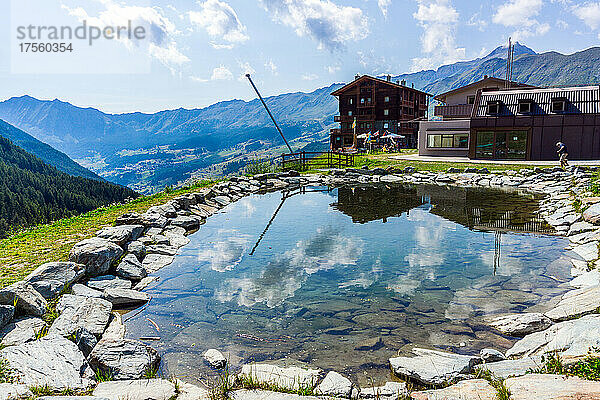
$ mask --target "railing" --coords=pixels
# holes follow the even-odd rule
[[[274,160],[279,163],[282,170],[292,170],[305,171],[309,169],[320,168],[346,168],[354,166],[354,155],[350,154],[334,152],[299,152],[297,153],[293,153],[283,154]]]
[[[434,113],[435,116],[440,116],[448,118],[470,118],[473,108],[473,104],[462,104],[460,105],[453,105],[435,106]]]

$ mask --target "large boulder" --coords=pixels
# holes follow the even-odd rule
[[[15,307],[11,305],[0,305],[0,328],[4,327],[13,319],[15,311]]]
[[[103,291],[107,289],[131,289],[132,285],[132,282],[126,279],[122,279],[117,277],[113,275],[104,275],[89,280],[87,286],[91,288],[96,290]]]
[[[323,371],[316,369],[308,369],[297,367],[281,367],[269,364],[247,364],[242,366],[240,377],[248,377],[259,383],[272,385],[289,390],[310,389],[314,389]]]
[[[102,291],[90,288],[87,286],[80,284],[75,284],[72,288],[72,294],[74,295],[88,297],[94,297],[98,298],[102,297]]]
[[[139,213],[133,212],[129,212],[131,213],[126,213],[117,218],[115,222],[115,225],[142,225],[141,216]]]
[[[528,335],[514,344],[513,347],[506,352],[506,357],[518,357],[536,355],[542,355],[549,352],[557,352],[560,356],[567,357],[578,357],[588,355],[589,348],[600,347],[600,315],[588,315],[578,319],[557,323],[546,330]]]
[[[45,313],[47,307],[47,303],[43,296],[38,292],[34,288],[32,285],[24,281],[20,281],[0,290],[0,304],[7,305],[16,305],[15,313],[19,315],[28,315],[40,317]]]
[[[128,380],[101,382],[93,391],[93,395],[98,398],[104,398],[110,400],[120,400],[124,399],[131,400],[169,400],[177,397],[177,393],[174,384],[168,380],[162,379],[149,379],[147,380]]]
[[[210,366],[214,368],[219,369],[225,368],[226,364],[227,364],[227,360],[223,354],[219,351],[215,349],[208,349],[203,355],[204,359],[207,361]]]
[[[42,319],[33,317],[27,317],[25,318],[21,318],[14,320],[5,326],[0,332],[0,344],[3,346],[13,346],[18,345],[35,340],[36,334],[46,327],[46,323]]]
[[[76,244],[72,249],[69,255],[69,261],[85,265],[86,267],[86,274],[89,276],[95,276],[102,275],[108,272],[112,264],[123,255],[123,249],[115,243],[105,239],[96,237],[84,240]]]
[[[119,264],[116,270],[116,275],[125,279],[139,281],[147,276],[147,272],[135,254],[127,254],[122,260]]]
[[[125,338],[126,328],[123,322],[122,316],[117,312],[112,312],[108,325],[103,334],[101,339],[112,340],[120,340]]]
[[[121,246],[125,246],[128,242],[136,240],[141,236],[144,230],[144,225],[117,225],[119,226],[106,227],[97,232],[97,237],[104,239],[109,240],[116,243]]]
[[[200,224],[200,220],[198,218],[191,216],[178,216],[171,221],[171,225],[172,225],[184,228],[187,231],[198,229]]]
[[[147,250],[145,244],[140,241],[136,240],[129,243],[127,247],[127,251],[131,254],[132,254],[141,262],[144,258],[147,253]]]
[[[591,242],[576,246],[573,248],[573,252],[574,252],[583,258],[586,262],[590,262],[598,259],[598,246],[597,242]]]
[[[395,374],[412,379],[427,385],[437,385],[454,382],[462,375],[465,375],[471,372],[473,366],[481,360],[477,357],[461,355],[433,350],[417,348],[412,350],[416,357],[396,357],[389,360],[392,369]]]
[[[147,254],[142,263],[143,266],[146,270],[149,275],[156,272],[162,268],[170,264],[174,261],[174,257],[172,256],[157,254]]]
[[[504,383],[510,394],[510,400],[548,400],[587,399],[591,400],[596,399],[600,399],[600,382],[586,380],[576,377],[568,377],[561,375],[539,374],[530,374],[520,377],[506,379]]]
[[[124,339],[119,340],[103,339],[98,342],[89,357],[89,363],[95,370],[99,370],[106,374],[110,375],[116,380],[141,379],[149,371],[157,369],[160,361],[160,356],[156,350],[139,341]]]
[[[49,333],[60,335],[66,337],[77,332],[80,329],[85,329],[97,337],[101,336],[108,323],[112,309],[112,303],[100,298],[69,295],[63,295],[59,301],[56,308],[60,314],[49,329]]]
[[[20,382],[28,386],[45,387],[57,391],[68,389],[77,390],[83,390],[88,388],[93,382],[81,376],[87,365],[85,358],[74,343],[58,335],[49,335],[40,339],[16,346],[7,347],[0,351],[0,357],[6,360]]]
[[[156,212],[151,212],[149,211],[141,215],[141,221],[144,226],[148,228],[156,228],[163,229],[167,225],[168,221],[166,217]]]
[[[25,281],[29,283],[47,300],[51,299],[59,295],[65,287],[69,286],[78,281],[85,275],[85,265],[69,262],[50,262],[40,266],[26,277]]]
[[[352,383],[349,379],[334,371],[330,371],[316,388],[315,391],[318,395],[333,397],[350,398],[352,390]]]
[[[596,311],[600,305],[600,286],[594,286],[585,288],[573,290],[565,294],[554,308],[546,312],[545,315],[549,318],[555,321],[562,321],[572,319],[584,315],[596,312]]]
[[[473,379],[462,381],[456,384],[443,389],[433,390],[419,391],[411,393],[411,399],[418,400],[497,400],[497,392],[495,388],[491,386],[489,382],[483,379]]]
[[[583,212],[583,216],[584,220],[588,222],[594,224],[596,224],[600,223],[600,203],[597,203],[591,206]]]
[[[106,289],[103,294],[103,298],[111,302],[115,308],[124,307],[136,306],[144,304],[150,300],[150,296],[146,293],[145,293],[130,289]]]
[[[552,325],[552,321],[542,313],[523,313],[521,314],[515,314],[493,318],[489,323],[489,325],[504,334],[510,336],[522,336],[547,329],[548,327]]]

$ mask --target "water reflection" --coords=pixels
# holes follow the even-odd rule
[[[231,205],[208,220],[169,266],[158,272],[161,280],[148,290],[153,297],[148,307],[128,320],[128,335],[133,338],[157,335],[148,317],[160,326],[161,341],[155,344],[163,354],[167,372],[193,379],[206,372],[201,355],[210,346],[226,352],[234,367],[249,360],[294,359],[346,373],[360,381],[368,368],[370,377],[388,378],[387,358],[416,344],[472,352],[491,344],[499,349],[509,347],[512,341],[485,328],[480,319],[494,313],[522,311],[561,292],[560,283],[565,281],[571,266],[562,254],[565,239],[523,232],[547,232],[547,227],[537,223],[537,198],[490,190],[384,185],[378,187],[318,188],[308,192],[253,196]],[[499,247],[495,232],[503,232]]]

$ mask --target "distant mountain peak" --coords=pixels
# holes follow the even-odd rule
[[[507,55],[508,45],[502,45],[504,46],[499,46],[486,56],[485,55],[484,59],[497,58],[501,58],[506,59]],[[525,55],[534,55],[538,54],[532,49],[517,42],[514,45],[514,56]]]

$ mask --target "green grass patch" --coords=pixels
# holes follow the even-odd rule
[[[8,361],[4,359],[0,359],[0,383],[13,383],[17,381],[17,379],[14,372],[10,367]]]
[[[127,203],[104,207],[73,217],[65,218],[49,224],[37,226],[20,232],[8,238],[0,240],[0,287],[4,287],[23,279],[32,271],[40,265],[47,262],[64,261],[68,259],[68,254],[75,243],[95,235],[95,233],[103,227],[114,224],[116,218],[125,213],[132,212],[142,213],[152,206],[163,204],[175,197],[213,185],[214,181],[202,181],[195,185],[175,190],[164,191],[150,196],[144,196]]]
[[[543,365],[538,369],[530,371],[533,373],[556,374],[570,376],[576,376],[583,379],[596,381],[600,381],[600,358],[591,355],[581,360],[571,364],[564,364],[559,355],[551,353],[543,356]]]

